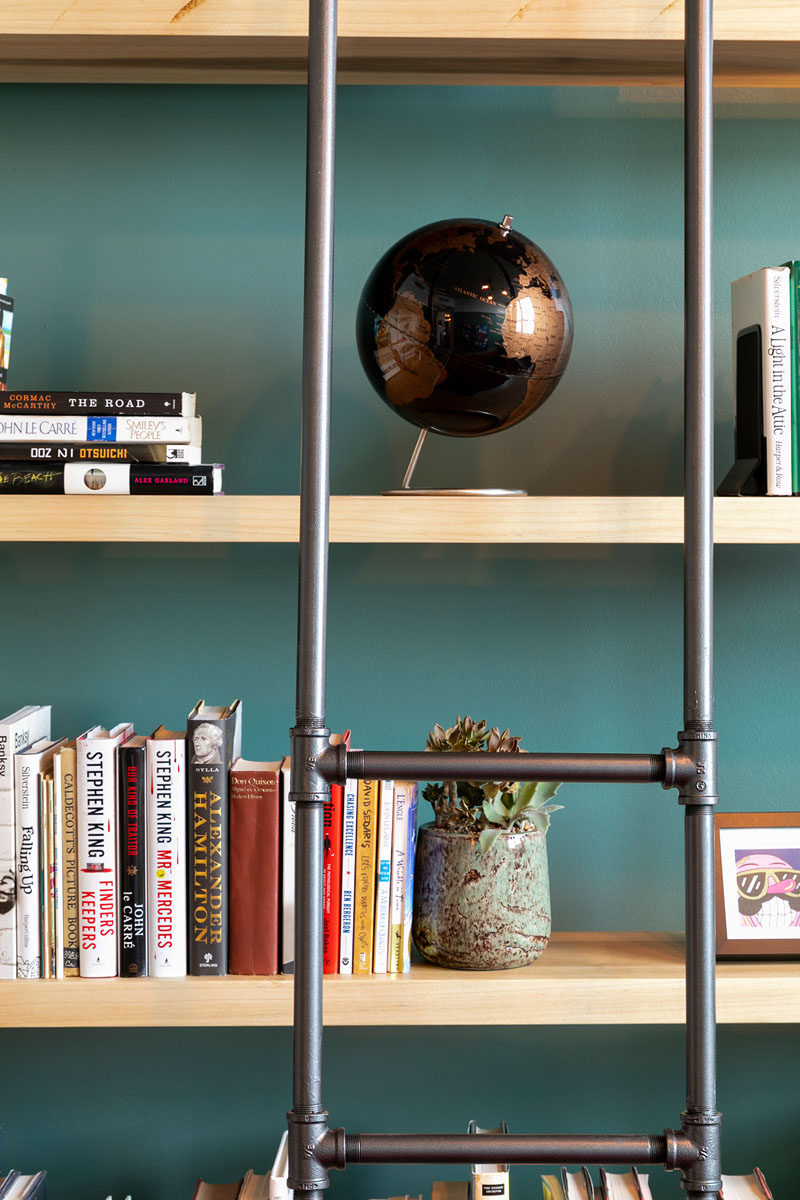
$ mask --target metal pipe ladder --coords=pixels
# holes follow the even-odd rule
[[[711,262],[712,102],[712,0],[686,0],[685,51],[685,240],[684,453],[685,485],[684,550],[684,723],[675,748],[645,755],[531,754],[508,756],[484,753],[482,777],[474,756],[464,756],[426,752],[354,752],[329,746],[325,715],[335,122],[337,27],[336,0],[310,0],[301,488],[296,722],[292,732],[292,799],[296,806],[296,881],[293,1106],[289,1114],[289,1187],[315,1200],[324,1198],[329,1171],[358,1163],[466,1163],[478,1160],[517,1163],[659,1164],[679,1171],[689,1200],[715,1196],[720,1186],[720,1116],[716,1110],[716,1072],[713,813],[716,802],[717,735],[713,729],[713,476],[713,408]],[[686,1104],[679,1127],[655,1134],[609,1136],[567,1135],[358,1134],[330,1127],[322,1101],[322,919],[323,807],[331,785],[352,778],[511,778],[515,778],[659,783],[678,792],[685,825],[686,1032]]]

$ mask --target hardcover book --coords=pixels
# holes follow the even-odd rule
[[[14,303],[13,299],[7,295],[7,280],[3,277],[0,281],[0,397],[5,392],[7,384],[7,377],[9,364]]]
[[[66,743],[54,754],[53,763],[54,797],[54,812],[60,815],[58,820],[60,831],[60,869],[57,873],[61,894],[61,934],[59,940],[61,951],[57,965],[57,975],[77,976],[79,971],[78,888],[76,764],[75,739]]]
[[[117,750],[134,732],[132,724],[121,723],[109,730],[96,726],[76,739],[77,779],[77,813],[80,947],[79,952],[80,975],[92,977],[113,977],[117,975],[118,922],[117,917],[118,884],[117,867]]]
[[[295,958],[294,940],[295,898],[295,880],[296,812],[295,803],[291,797],[291,756],[284,756],[281,763],[282,785],[281,852],[281,865],[280,876],[281,898],[280,959],[282,974],[293,974]]]
[[[340,953],[341,897],[342,881],[342,837],[344,788],[338,784],[331,784],[329,798],[324,807],[323,916],[323,970],[325,974],[338,974]],[[349,731],[344,734],[331,734],[329,740],[331,745],[349,744]]]
[[[161,978],[180,978],[187,974],[187,929],[186,732],[169,731],[161,724],[147,740],[146,820],[147,824],[147,915],[150,975]]]
[[[280,909],[279,871],[281,798],[280,794],[281,762],[252,761],[239,758],[232,764],[230,774],[230,973],[240,975],[273,975],[278,973],[278,933]]]
[[[117,812],[119,891],[118,914],[119,938],[119,977],[139,977],[148,975],[149,960],[146,921],[147,867],[147,816],[145,800],[146,762],[146,737],[134,734],[120,745],[118,752],[118,773]]]
[[[15,780],[14,755],[34,742],[50,736],[51,706],[28,705],[0,720],[0,979],[14,979],[17,973],[17,929],[16,906],[18,901],[16,871],[17,850],[14,787]]]
[[[353,933],[357,811],[358,781],[354,779],[346,779],[343,798],[341,896],[340,937],[340,951],[339,974],[353,974]]]
[[[767,267],[734,281],[731,286],[732,332],[733,336],[734,404],[738,422],[752,405],[760,403],[763,407],[763,425],[766,465],[766,490],[768,495],[792,495],[792,448],[790,345],[790,272],[788,267]]]
[[[125,392],[78,389],[71,391],[51,391],[16,389],[0,396],[0,413],[14,413],[48,415],[113,415],[172,416],[193,417],[195,413],[196,394],[184,392]]]
[[[228,971],[229,936],[229,773],[231,762],[241,755],[241,705],[238,700],[225,707],[207,705],[201,700],[190,713],[187,723],[189,838],[188,846],[189,910],[189,972],[195,975],[225,975]]]

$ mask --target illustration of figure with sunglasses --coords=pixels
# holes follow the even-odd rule
[[[766,851],[750,853],[745,852],[741,858],[737,852],[736,870],[738,906],[741,924],[748,927],[773,928],[784,928],[800,926],[800,869],[776,854]]]

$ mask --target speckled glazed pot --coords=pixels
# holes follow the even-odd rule
[[[419,829],[415,865],[413,939],[422,956],[436,965],[459,969],[491,970],[518,967],[534,961],[547,946],[551,928],[551,912],[545,835],[536,831],[501,834],[486,854],[480,848],[478,835],[452,832],[427,824]]]

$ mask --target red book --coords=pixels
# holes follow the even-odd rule
[[[236,758],[230,769],[229,910],[230,914],[229,973],[240,975],[270,975],[278,973],[280,805],[280,762],[259,762]]]
[[[340,944],[342,850],[342,828],[344,797],[344,789],[342,785],[332,784],[329,798],[324,807],[323,917],[323,973],[336,974],[339,970]],[[331,745],[349,745],[350,732],[342,734],[331,735],[329,739]]]

